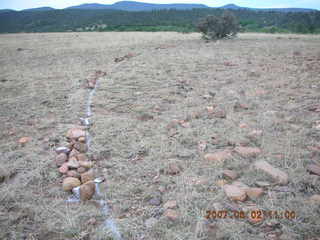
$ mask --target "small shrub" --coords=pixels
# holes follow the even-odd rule
[[[210,15],[200,21],[197,26],[199,31],[203,34],[203,38],[207,40],[215,40],[220,39],[231,38],[236,36],[240,29],[239,23],[238,22],[235,16],[230,12],[224,12],[222,16],[221,17],[215,16]]]

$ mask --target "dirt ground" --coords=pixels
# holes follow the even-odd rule
[[[320,114],[311,107],[320,103],[320,36],[295,35],[241,34],[237,39],[205,43],[198,34],[160,33],[52,33],[47,34],[14,34],[0,35],[0,239],[113,239],[111,233],[102,228],[103,217],[97,207],[91,202],[68,204],[64,202],[70,194],[62,191],[61,184],[62,178],[54,164],[54,148],[65,144],[65,133],[71,127],[79,123],[79,118],[84,116],[87,91],[84,87],[85,79],[96,70],[106,71],[107,75],[100,82],[93,100],[93,120],[90,156],[96,163],[96,172],[107,179],[102,190],[112,209],[112,214],[123,238],[128,240],[179,239],[318,239],[320,235],[320,204],[308,201],[311,195],[320,194],[320,177],[306,172],[306,164],[320,163]],[[272,182],[269,176],[255,170],[251,165],[258,160],[265,160],[289,175],[289,183],[285,186],[268,186],[263,197],[243,202],[235,202],[228,199],[221,186],[223,169],[235,170],[239,175],[238,181],[253,187],[259,181]],[[267,219],[254,225],[246,219],[205,219],[206,212],[212,210],[240,210],[249,206],[270,211],[294,211],[297,217],[293,219]],[[221,162],[204,160],[204,154],[227,149],[231,150],[237,146],[259,147],[263,152],[256,157],[247,158],[233,152],[231,158]],[[165,214],[164,203],[174,199],[177,203],[175,220],[170,220]],[[134,56],[117,63],[113,62],[115,58],[130,54]],[[31,137],[30,141],[23,146],[17,142],[22,137]],[[207,142],[207,148],[202,152],[198,150],[198,142]],[[217,115],[209,113],[207,107],[217,109],[223,114]],[[253,138],[250,134],[254,130],[261,130],[262,134]],[[170,166],[177,167],[176,174],[170,174]]]

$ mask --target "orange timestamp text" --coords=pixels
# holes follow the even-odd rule
[[[257,220],[266,218],[273,219],[286,219],[291,220],[297,218],[296,212],[295,211],[287,210],[282,211],[272,210],[251,210],[247,211],[237,210],[207,210],[206,213],[205,218],[208,219],[253,219]]]

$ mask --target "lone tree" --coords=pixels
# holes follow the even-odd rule
[[[236,18],[231,12],[227,11],[225,11],[220,17],[211,15],[206,17],[203,19],[201,19],[197,26],[199,31],[203,34],[203,38],[207,40],[215,40],[220,39],[231,38],[236,36],[240,29],[239,23],[238,22]]]

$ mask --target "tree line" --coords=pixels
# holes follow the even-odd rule
[[[71,9],[31,12],[26,11],[18,12],[6,12],[0,13],[0,33],[35,32],[55,32],[78,31],[166,31],[189,32],[197,31],[197,25],[199,20],[209,15],[220,16],[224,13],[223,9],[209,9],[175,10],[176,9],[138,12],[134,12],[114,10],[81,10]],[[291,12],[257,11],[242,9],[240,10],[230,10],[237,18],[240,23],[240,31],[245,32],[267,32],[274,33],[278,32],[307,33],[320,33],[320,11],[306,12]]]

